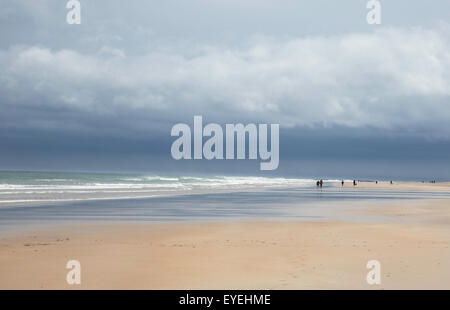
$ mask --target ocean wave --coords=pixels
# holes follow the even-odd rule
[[[120,189],[143,189],[166,188],[179,188],[194,187],[196,188],[205,187],[209,188],[214,187],[255,186],[309,186],[314,185],[316,181],[312,179],[278,178],[260,177],[250,177],[216,176],[210,177],[188,176],[177,177],[155,176],[145,176],[141,177],[114,178],[110,179],[106,177],[102,180],[94,180],[72,179],[70,184],[66,183],[68,179],[37,179],[29,180],[28,184],[24,182],[20,184],[13,182],[0,184],[0,192],[17,190],[30,191],[36,191],[49,189],[60,190],[97,190]],[[339,180],[330,180],[327,182],[339,182]],[[51,185],[47,182],[51,180]],[[65,180],[60,182],[57,180]]]
[[[244,176],[224,176],[220,175],[210,176],[203,176],[189,175],[185,176],[163,175],[112,175],[90,174],[68,174],[36,173],[32,174],[10,173],[0,179],[0,204],[45,202],[60,201],[119,199],[154,197],[158,195],[172,195],[210,191],[233,191],[285,187],[296,187],[305,188],[315,186],[316,180],[310,179],[274,177]]]

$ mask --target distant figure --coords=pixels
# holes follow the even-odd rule
[[[344,180],[341,181],[341,186],[344,186]]]
[[[353,180],[353,186],[356,186],[357,185],[356,180]]]
[[[378,184],[378,181],[376,181],[376,184]]]
[[[321,178],[320,183],[320,187],[324,186],[323,185],[323,180]]]
[[[393,184],[393,181],[391,179],[390,184]]]
[[[319,187],[320,186],[320,182],[319,179],[316,183],[316,186]]]

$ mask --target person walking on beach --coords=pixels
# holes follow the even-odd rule
[[[320,187],[324,186],[323,185],[323,180],[321,178],[320,183]]]
[[[356,180],[353,180],[353,185],[356,186],[357,185]]]
[[[317,180],[316,185],[318,188],[320,186],[320,182],[321,181]]]
[[[341,185],[343,188],[344,184],[344,180],[341,181]]]

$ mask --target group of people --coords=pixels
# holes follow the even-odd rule
[[[323,183],[324,183],[322,179],[318,180],[317,179],[316,186],[319,187],[323,187]],[[353,186],[357,186],[359,181],[359,179],[357,183],[357,180],[353,180]],[[343,179],[341,182],[341,186],[343,187],[345,183]],[[390,181],[390,184],[393,184],[393,181]],[[378,181],[375,181],[376,184],[378,184]]]
[[[317,179],[316,186],[319,187],[323,187],[323,183],[324,183],[322,179],[318,180]],[[356,180],[353,180],[353,185],[356,186],[357,184]],[[343,179],[341,182],[342,187],[343,185],[344,187],[344,183],[345,183]]]

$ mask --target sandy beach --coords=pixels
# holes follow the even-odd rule
[[[390,201],[352,202],[353,207],[342,211],[362,214],[368,221],[292,220],[253,219],[247,220],[157,223],[119,223],[57,226],[4,234],[0,240],[0,289],[284,289],[450,289],[450,201],[441,199],[394,202]],[[81,285],[68,285],[66,281],[66,262],[73,259],[81,262],[82,276]],[[378,260],[381,264],[381,285],[369,285],[365,279],[369,270],[365,267],[369,260]],[[429,185],[417,183],[408,185],[416,190]],[[448,188],[445,183],[436,186]]]

